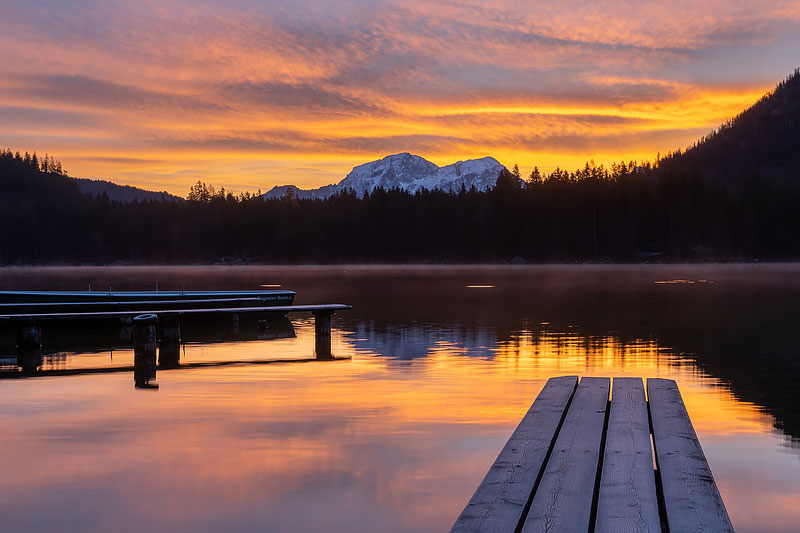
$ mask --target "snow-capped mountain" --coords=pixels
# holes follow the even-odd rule
[[[474,187],[478,190],[485,190],[495,185],[498,176],[504,166],[491,157],[462,161],[441,167],[419,156],[408,153],[400,153],[357,166],[339,183],[325,186],[315,189],[304,190],[292,185],[275,186],[263,196],[270,198],[279,198],[285,196],[290,188],[296,198],[326,198],[341,191],[353,190],[360,196],[377,188],[390,189],[398,188],[414,193],[424,188],[429,190],[438,189],[450,191],[461,191],[462,185],[467,189]]]

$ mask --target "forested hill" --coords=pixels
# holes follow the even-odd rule
[[[9,150],[1,150],[0,155],[0,184],[2,191],[0,198],[0,204],[11,204],[37,198],[46,201],[56,201],[61,200],[68,202],[82,196],[77,182],[69,178],[61,168],[61,163],[54,162],[51,170],[49,157],[45,156],[46,163],[40,162],[36,155],[32,155],[26,153],[24,157],[17,152],[16,155]]]
[[[660,162],[659,166],[666,171],[679,172],[692,170],[701,172],[708,178],[736,181],[756,177],[771,179],[800,179],[800,69],[796,69],[794,73],[752,106],[697,142],[694,146],[686,151],[671,154]]]
[[[114,200],[126,202],[153,200],[179,200],[181,199],[164,191],[151,191],[127,185],[121,185],[104,180],[97,180],[82,178],[72,178],[77,182],[81,192],[95,196],[106,194],[110,200]]]
[[[69,177],[63,169],[61,163],[47,155],[40,159],[37,155],[15,153],[9,149],[0,151],[0,180],[3,186],[4,201],[13,201],[36,197],[40,199],[62,199],[66,202],[74,201],[82,195],[97,196],[105,195],[111,200],[126,202],[153,200],[182,200],[165,192],[156,192],[125,185],[119,185],[108,181]]]

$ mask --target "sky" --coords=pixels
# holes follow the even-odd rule
[[[314,187],[339,181],[353,166],[394,153],[411,151],[440,165],[490,155],[509,167],[517,163],[526,175],[532,169],[577,168],[590,159],[607,164],[613,161],[654,159],[657,153],[683,148],[757,100],[800,65],[800,3],[796,0],[619,1],[547,0],[424,1],[420,0],[143,0],[120,2],[109,0],[0,0],[0,146],[56,156],[72,176],[97,178],[184,195],[197,179],[238,192],[264,190],[280,184]]]

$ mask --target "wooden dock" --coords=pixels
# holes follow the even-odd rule
[[[733,532],[733,528],[675,381],[666,379],[647,379],[647,395],[641,378],[614,378],[612,391],[610,378],[564,376],[549,380],[502,450],[450,531],[456,533],[472,532],[517,533],[550,532]]]
[[[68,320],[90,320],[114,318],[134,317],[143,314],[156,314],[161,316],[184,315],[231,315],[247,313],[266,314],[279,314],[284,315],[291,312],[308,312],[322,314],[333,313],[337,311],[353,309],[350,305],[342,304],[318,304],[312,305],[251,306],[243,307],[219,307],[207,306],[199,308],[175,308],[175,304],[170,308],[149,308],[133,310],[115,311],[60,312],[50,313],[24,313],[4,314],[0,315],[0,321],[14,322],[23,321]],[[238,299],[225,301],[242,301]]]
[[[347,304],[283,305],[258,306],[248,299],[214,299],[206,301],[190,300],[192,306],[183,307],[181,302],[149,301],[136,303],[137,309],[85,311],[86,306],[92,307],[95,303],[61,303],[62,312],[14,313],[0,315],[0,326],[13,328],[16,332],[18,365],[25,374],[35,373],[42,362],[42,322],[65,321],[78,327],[97,321],[117,321],[132,334],[135,355],[141,362],[134,365],[138,368],[148,368],[144,382],[154,378],[156,365],[156,350],[163,355],[162,360],[176,362],[178,355],[181,336],[180,320],[194,318],[224,318],[229,324],[232,332],[238,332],[240,315],[253,315],[257,317],[282,316],[296,312],[309,312],[315,317],[315,354],[317,359],[332,358],[331,347],[331,319],[334,312],[352,309]],[[217,307],[221,303],[233,304],[233,306]],[[51,309],[52,304],[43,303]]]

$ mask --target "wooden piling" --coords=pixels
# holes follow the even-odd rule
[[[331,347],[331,318],[334,311],[326,310],[317,310],[312,313],[315,318],[315,354],[318,359],[332,358]]]
[[[122,342],[126,344],[132,342],[133,332],[133,328],[132,317],[128,316],[123,316],[119,318],[120,328],[119,337]]]
[[[158,363],[160,367],[175,367],[179,365],[180,347],[180,321],[177,315],[166,314],[160,317],[158,322],[159,338]]]
[[[41,342],[41,326],[39,322],[34,320],[27,320],[19,322],[16,329],[17,339],[17,360],[18,366],[22,368],[23,372],[35,372],[42,363]]]
[[[155,380],[156,374],[157,332],[158,317],[154,314],[137,315],[133,320],[134,362],[134,379],[136,388],[153,388],[158,386],[149,382]]]
[[[148,311],[111,311],[27,313],[0,314],[0,320],[28,321],[79,320],[120,320],[121,336],[125,338],[128,320],[137,313],[136,317],[131,323],[134,346],[138,345],[143,354],[150,353],[143,339],[150,338],[149,328],[145,327],[150,320],[154,320],[153,328],[158,320],[157,314],[163,313],[164,318],[170,315],[179,315],[183,317],[227,317],[229,328],[229,337],[240,338],[240,314],[260,315],[286,322],[286,327],[281,326],[276,328],[266,322],[259,322],[259,338],[281,338],[295,335],[290,322],[285,318],[288,312],[312,312],[315,317],[315,350],[317,358],[324,359],[331,358],[331,316],[336,311],[352,309],[350,305],[342,304],[318,304],[316,305],[283,305],[240,307],[186,308],[152,309]],[[153,353],[157,351],[158,339],[155,330],[152,334],[154,346]],[[179,326],[172,335],[180,338]],[[165,302],[144,302],[150,304],[161,304]],[[220,303],[220,299],[213,302]]]
[[[240,332],[240,314],[236,312],[231,312],[233,313],[229,313],[229,331],[232,336],[238,336]]]

